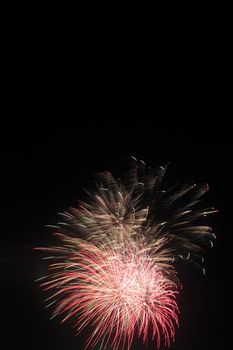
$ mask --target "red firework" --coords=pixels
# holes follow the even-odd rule
[[[178,324],[178,309],[175,297],[177,292],[175,283],[167,278],[161,268],[155,264],[144,244],[133,244],[126,241],[124,247],[116,249],[110,246],[103,248],[76,238],[72,238],[59,234],[59,236],[63,241],[63,248],[54,247],[49,249],[52,253],[59,253],[62,262],[52,263],[50,269],[49,281],[41,284],[45,290],[56,290],[50,299],[55,299],[57,304],[53,315],[64,314],[63,322],[73,316],[79,315],[75,325],[78,334],[85,326],[92,325],[93,333],[88,339],[85,349],[92,348],[102,341],[104,350],[110,342],[113,349],[124,348],[130,349],[135,333],[142,337],[144,343],[148,340],[150,333],[152,339],[156,338],[157,347],[160,348],[161,334],[164,336],[165,344],[169,346],[171,340],[174,340],[175,330],[174,323]],[[149,332],[149,325],[152,330]],[[38,248],[46,250],[46,248]]]

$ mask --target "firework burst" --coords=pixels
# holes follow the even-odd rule
[[[143,344],[154,338],[158,349],[163,337],[165,345],[169,346],[175,335],[175,327],[178,323],[178,309],[176,298],[179,288],[179,283],[174,266],[176,260],[191,261],[201,267],[203,260],[202,253],[205,247],[213,245],[214,234],[209,226],[196,224],[198,218],[201,222],[202,217],[217,211],[212,208],[208,209],[199,209],[200,198],[208,189],[207,185],[186,184],[176,188],[165,190],[160,186],[167,166],[157,168],[153,172],[146,167],[144,162],[133,159],[129,172],[120,180],[115,180],[110,173],[99,174],[95,192],[88,193],[89,201],[80,203],[79,208],[70,208],[68,212],[61,213],[64,221],[57,226],[54,233],[61,243],[57,246],[36,249],[52,254],[48,257],[53,261],[49,266],[48,275],[43,277],[41,286],[51,293],[47,300],[49,305],[55,305],[53,316],[62,315],[62,322],[74,317],[77,334],[87,326],[91,327],[93,331],[86,343],[85,350],[100,345],[104,350],[109,344],[114,350],[126,348],[130,349],[135,335],[142,338]]]

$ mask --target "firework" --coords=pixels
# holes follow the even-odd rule
[[[174,265],[177,260],[193,262],[204,270],[202,253],[207,246],[212,246],[215,236],[209,226],[197,222],[202,222],[204,217],[216,211],[212,208],[202,210],[199,204],[201,196],[208,190],[208,186],[190,183],[165,190],[161,185],[167,166],[161,166],[153,171],[146,167],[145,163],[132,158],[130,169],[121,180],[115,180],[109,172],[99,174],[94,191],[88,192],[89,200],[81,203],[77,208],[70,208],[68,212],[61,213],[63,220],[56,228],[54,234],[59,240],[59,245],[45,248],[36,248],[50,254],[46,259],[51,259],[47,275],[42,278],[41,286],[51,294],[47,299],[48,305],[54,305],[53,316],[61,315],[63,323],[72,317],[78,335],[87,325],[93,330],[86,343],[85,350],[99,345],[105,350],[109,344],[113,350],[131,348],[134,336],[138,336],[145,344],[151,338],[159,349],[162,339],[168,348],[175,335],[175,328],[178,324],[178,315],[179,311],[176,300],[180,285]]]

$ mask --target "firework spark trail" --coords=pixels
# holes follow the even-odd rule
[[[212,246],[215,236],[209,226],[196,224],[196,220],[215,212],[213,208],[201,209],[197,206],[201,197],[208,189],[207,185],[186,184],[178,188],[165,190],[160,187],[166,167],[160,167],[152,172],[147,169],[144,162],[133,159],[132,167],[122,180],[116,181],[110,173],[101,173],[95,191],[88,194],[90,198],[88,202],[61,214],[64,220],[57,228],[56,236],[60,241],[60,245],[51,247],[37,249],[52,254],[48,275],[44,277],[42,287],[51,293],[48,299],[49,305],[56,305],[52,316],[63,315],[62,322],[74,317],[77,334],[87,326],[91,326],[93,331],[86,343],[85,349],[93,348],[102,342],[104,350],[109,343],[113,350],[131,348],[134,336],[142,337],[143,343],[147,342],[149,338],[156,339],[156,345],[159,349],[163,337],[165,345],[169,347],[175,336],[175,325],[178,325],[178,307],[176,301],[179,283],[173,262],[177,260],[191,261],[201,265],[203,259],[201,254],[206,244]]]

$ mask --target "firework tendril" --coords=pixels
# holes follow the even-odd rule
[[[60,214],[64,221],[59,223],[54,233],[59,243],[57,246],[35,248],[48,254],[45,258],[50,262],[47,275],[40,278],[42,288],[50,293],[46,301],[53,309],[52,318],[60,314],[63,322],[71,318],[78,335],[86,326],[93,330],[87,341],[84,349],[93,349],[97,346],[105,350],[109,345],[113,350],[122,349],[131,349],[134,337],[138,336],[146,344],[150,339],[155,341],[155,347],[159,348],[162,340],[168,348],[175,337],[175,329],[178,325],[179,310],[176,299],[180,286],[175,267],[177,261],[188,261],[197,265],[205,273],[203,266],[203,253],[208,246],[212,247],[215,236],[209,226],[203,224],[203,220],[208,215],[217,211],[213,208],[202,209],[200,204],[202,195],[208,191],[208,185],[197,185],[190,183],[175,186],[165,190],[161,185],[167,166],[161,166],[153,170],[147,167],[144,162],[131,157],[129,170],[119,181],[107,172],[98,175],[95,188],[92,192],[88,192],[89,199],[85,202],[81,202],[77,208],[71,208],[66,212]]]

